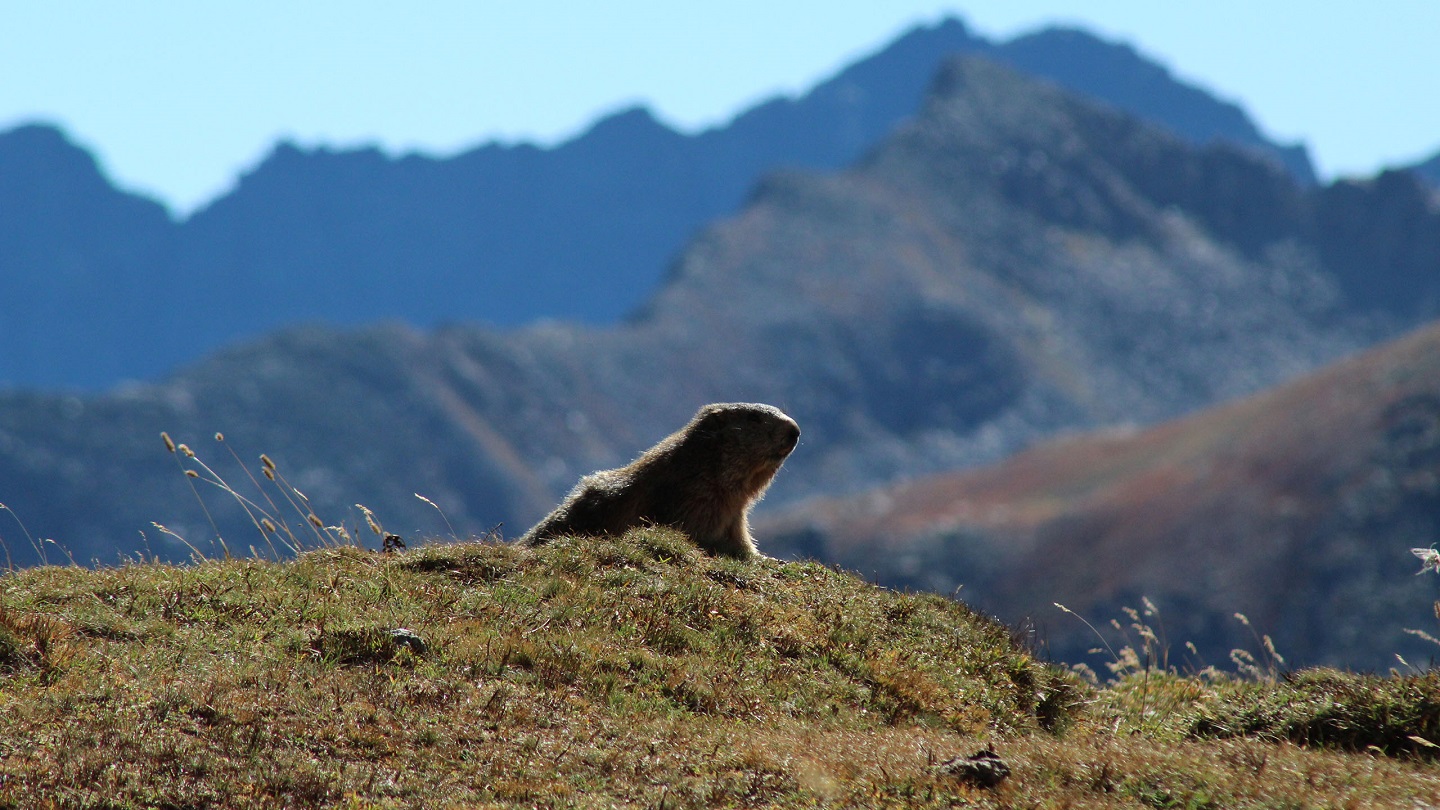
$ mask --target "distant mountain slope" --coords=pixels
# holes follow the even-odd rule
[[[550,317],[594,324],[614,323],[652,295],[668,266],[704,223],[738,209],[764,173],[781,166],[831,170],[851,164],[918,108],[932,74],[948,53],[985,53],[1161,125],[1196,144],[1225,139],[1274,158],[1306,182],[1314,180],[1302,150],[1270,145],[1240,110],[1180,81],[1133,50],[1077,31],[1048,31],[997,45],[973,36],[956,20],[912,31],[796,99],[776,99],[741,114],[728,124],[690,137],[672,132],[643,109],[620,111],[555,149],[488,144],[449,158],[389,157],[376,150],[304,150],[282,143],[231,192],[182,223],[165,223],[153,203],[113,190],[93,167],[93,160],[52,131],[48,151],[25,151],[22,142],[39,137],[33,128],[0,141],[4,166],[25,165],[21,175],[0,174],[0,211],[22,211],[22,217],[0,219],[0,261],[8,286],[23,293],[0,298],[0,384],[100,387],[125,378],[149,378],[213,349],[285,325],[315,321],[343,325],[399,320],[421,326],[472,321],[507,327]],[[149,211],[150,221],[115,232],[84,210],[121,205]],[[64,210],[45,205],[47,193],[25,176],[79,195]],[[80,269],[105,284],[71,283]],[[37,240],[45,249],[5,246]]]
[[[1413,167],[1412,170],[1418,174],[1432,185],[1435,189],[1440,189],[1440,153],[1437,153],[1435,156]]]
[[[994,47],[991,57],[1029,74],[1049,79],[1068,89],[1105,102],[1164,128],[1196,145],[1225,142],[1245,147],[1280,163],[1301,183],[1307,185],[1317,182],[1307,150],[1301,145],[1278,145],[1266,138],[1240,106],[1216,98],[1204,90],[1180,80],[1159,64],[1126,45],[1106,42],[1080,29],[1049,28]]]
[[[141,548],[143,530],[153,553],[184,557],[188,552],[149,526],[154,519],[203,546],[212,530],[157,435],[165,429],[249,488],[211,437],[218,430],[250,460],[266,451],[330,523],[363,502],[401,535],[449,531],[415,492],[432,499],[460,532],[484,531],[502,520],[513,537],[544,512],[583,472],[622,463],[682,423],[705,401],[759,400],[778,404],[797,418],[806,433],[766,501],[772,509],[810,495],[848,493],[889,480],[992,461],[1058,431],[1166,418],[1294,376],[1408,324],[1440,279],[1415,281],[1405,262],[1435,260],[1404,246],[1374,254],[1412,258],[1370,267],[1377,284],[1396,278],[1412,285],[1411,303],[1397,311],[1351,304],[1318,232],[1328,190],[1308,190],[1248,151],[1219,146],[1198,149],[1156,128],[977,58],[946,63],[923,110],[849,172],[772,175],[740,213],[709,228],[690,246],[646,308],[624,324],[602,328],[552,324],[504,333],[457,326],[426,335],[398,326],[356,331],[292,330],[213,356],[166,381],[82,399],[18,393],[0,396],[0,496],[40,536],[60,539],[83,560]],[[208,488],[208,501],[238,548],[257,532]],[[1367,207],[1403,206],[1413,198],[1374,182],[1350,190]],[[1440,213],[1424,207],[1409,213],[1420,248],[1440,227]],[[1234,217],[1259,201],[1284,216]],[[2,535],[22,560],[26,552],[10,530]]]
[[[822,557],[888,582],[947,591],[963,584],[966,598],[1013,621],[1027,615],[1040,617],[1057,652],[1072,661],[1097,642],[1089,630],[1052,607],[1057,601],[1099,623],[1146,596],[1158,603],[1176,657],[1185,640],[1196,642],[1210,662],[1222,661],[1231,647],[1255,647],[1249,631],[1228,617],[1240,610],[1296,664],[1329,663],[1385,669],[1399,652],[1421,665],[1440,651],[1401,632],[1412,627],[1435,633],[1435,582],[1413,577],[1419,563],[1408,551],[1440,540],[1440,324],[1271,391],[1137,433],[1100,433],[1046,444],[993,467],[923,479],[852,497],[809,502],[777,516],[760,528],[778,536],[777,548]]]
[[[162,372],[177,354],[172,349],[163,363],[146,363],[142,355],[146,348],[172,343],[173,300],[166,292],[174,285],[173,226],[161,205],[114,189],[102,176],[93,158],[51,127],[25,126],[0,134],[0,383],[15,381],[46,384],[111,381],[133,374]]]

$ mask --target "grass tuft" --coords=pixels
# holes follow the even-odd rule
[[[1440,752],[1440,672],[1383,677],[1342,672],[1331,669],[1314,669],[1300,672],[1277,683],[1246,680],[1227,680],[1198,707],[1189,731],[1199,737],[1252,736],[1349,751],[1373,751],[1392,756],[1409,755],[1433,760]]]

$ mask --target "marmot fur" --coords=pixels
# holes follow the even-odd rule
[[[640,525],[666,525],[684,532],[707,553],[747,559],[758,555],[748,524],[748,513],[798,442],[800,427],[779,409],[765,404],[720,403],[703,406],[685,427],[664,439],[625,467],[595,472],[582,478],[561,504],[520,539],[523,544],[535,546],[561,534],[618,534]]]

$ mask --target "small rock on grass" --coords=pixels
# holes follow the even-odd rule
[[[992,748],[988,747],[967,757],[958,757],[936,766],[935,770],[942,775],[949,776],[963,782],[986,788],[995,787],[1009,776],[1011,770]]]

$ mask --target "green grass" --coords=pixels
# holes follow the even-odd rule
[[[1290,731],[1340,705],[1354,709],[1344,722],[1387,728],[1384,739],[1433,738],[1434,717],[1416,709],[1437,694],[1433,678],[1379,679],[1316,688],[1322,675],[1270,682],[1139,673],[1101,690],[1033,659],[1003,626],[941,596],[891,592],[817,564],[720,560],[700,555],[679,534],[649,529],[617,539],[562,540],[534,550],[490,542],[434,546],[391,556],[344,547],[309,552],[288,563],[230,559],[185,566],[133,563],[113,568],[43,567],[0,576],[0,807],[459,807],[492,806],[669,807],[1266,807],[1403,806],[1440,801],[1440,772],[1421,743],[1389,745],[1336,735]],[[994,790],[960,784],[932,766],[989,744],[1011,765],[1012,777]],[[1325,694],[1307,702],[1294,699],[1308,688]],[[424,646],[391,635],[404,627]]]
[[[1431,758],[1440,753],[1440,673],[1385,677],[1318,669],[1296,674],[1278,683],[1230,681],[1218,695],[1201,704],[1190,721],[1189,733],[1204,737],[1255,736],[1307,745]]]

